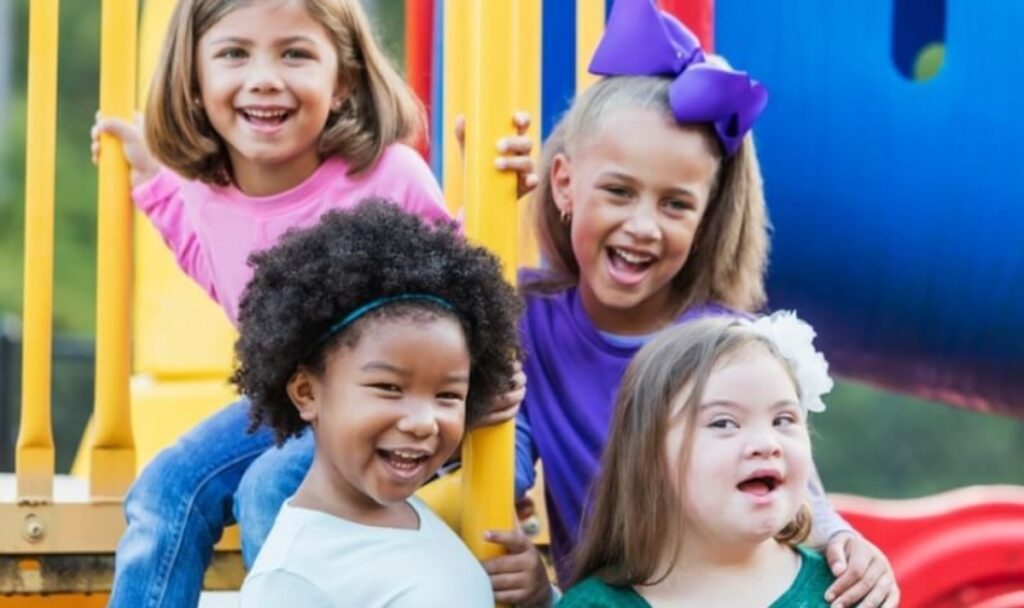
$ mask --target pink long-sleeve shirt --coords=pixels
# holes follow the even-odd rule
[[[329,158],[304,182],[286,192],[264,197],[248,197],[235,187],[216,187],[201,182],[185,180],[169,170],[161,170],[153,179],[133,189],[134,203],[150,220],[173,252],[180,267],[193,279],[224,309],[232,323],[236,323],[240,298],[253,272],[246,262],[249,254],[273,246],[288,229],[314,225],[327,210],[352,208],[366,197],[382,197],[393,201],[407,211],[428,219],[448,218],[440,188],[428,167],[417,153],[406,145],[396,144],[387,148],[375,167],[356,177],[347,176],[347,163],[336,157]]]

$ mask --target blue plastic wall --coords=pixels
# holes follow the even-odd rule
[[[820,337],[837,372],[885,386],[978,409],[1024,412],[1024,151],[1024,80],[1021,44],[1024,4],[1021,0],[947,0],[945,8],[946,59],[936,78],[916,83],[901,75],[894,60],[894,1],[720,0],[716,3],[716,50],[766,84],[771,99],[755,131],[774,230],[769,286],[771,308],[795,308],[818,326]],[[934,29],[934,20],[922,13],[920,22]]]

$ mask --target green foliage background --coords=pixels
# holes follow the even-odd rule
[[[829,490],[881,497],[919,496],[965,485],[988,483],[1024,484],[1024,424],[1019,420],[975,413],[877,391],[856,383],[842,383],[828,401],[828,412],[814,416],[816,461]],[[96,177],[89,159],[88,133],[97,104],[99,0],[72,0],[61,3],[58,137],[57,206],[54,313],[55,332],[91,335],[94,326]],[[26,50],[28,0],[12,0],[13,94],[7,115],[0,117],[0,313],[20,314],[22,283],[23,205]],[[60,467],[65,469],[91,399],[78,396],[78,400],[55,403],[55,422],[63,454]],[[396,0],[371,2],[379,34],[392,55],[400,61],[402,22],[401,3]],[[71,387],[84,384],[80,370],[63,374],[58,366],[55,376],[56,394],[77,394]]]

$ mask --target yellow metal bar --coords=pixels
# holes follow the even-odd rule
[[[93,498],[117,500],[121,498],[134,476],[134,450],[129,409],[131,256],[132,248],[132,213],[128,169],[119,140],[105,134],[101,139],[98,210],[97,319],[95,434],[91,452],[90,487]],[[103,0],[101,18],[100,112],[104,115],[133,120],[135,104],[137,1],[133,0]]]
[[[474,0],[469,3],[470,61],[467,123],[465,227],[467,235],[485,245],[503,261],[505,278],[514,282],[517,265],[516,177],[512,174],[501,174],[494,168],[495,146],[499,138],[509,133],[512,113],[525,104],[518,84],[520,66],[515,58],[520,56],[522,39],[513,24],[521,25],[526,21],[521,12],[527,10],[522,0]],[[471,431],[463,447],[464,503],[470,507],[463,511],[462,538],[478,558],[485,559],[502,554],[502,547],[484,541],[483,534],[488,529],[511,529],[515,524],[513,485],[514,463],[514,423],[508,423]]]
[[[418,497],[428,504],[433,512],[439,517],[453,530],[457,533],[461,533],[462,519],[462,471],[456,471],[450,474],[445,475],[421,487],[416,493]]]
[[[590,60],[604,31],[606,4],[605,0],[582,0],[577,2],[576,62],[577,66],[576,91],[581,92],[595,82],[597,77],[588,73],[588,68]]]
[[[468,105],[469,37],[468,7],[466,1],[448,0],[444,2],[443,87],[443,116],[441,137],[443,141],[442,182],[449,211],[455,215],[461,211],[465,198],[465,171],[463,152],[454,135],[455,116],[466,115]]]
[[[30,6],[26,148],[24,292],[23,307],[24,321],[21,420],[16,448],[17,500],[39,501],[51,499],[53,491],[54,455],[51,415],[51,373],[55,138],[57,96],[58,0],[34,0]]]
[[[178,0],[146,0],[143,6],[139,32],[138,65],[138,89],[137,102],[141,105],[146,100],[150,83],[162,48],[165,35]]]
[[[531,124],[527,134],[534,143],[534,157],[540,148],[542,44],[542,0],[519,0],[519,22],[515,32],[519,37],[517,61],[516,84],[520,92],[518,109],[528,112],[531,117]],[[540,263],[539,249],[533,231],[529,228],[532,218],[527,197],[518,204],[519,228],[518,263],[522,267],[539,267]]]
[[[0,555],[0,606],[69,606],[81,608],[82,603],[60,603],[57,599],[63,599],[69,594],[83,593],[102,594],[111,590],[114,570],[114,556],[112,552],[101,553]],[[204,575],[203,589],[210,591],[237,591],[245,577],[245,570],[240,553],[219,553],[214,555]],[[29,602],[32,595],[50,596],[51,603],[35,604]],[[14,602],[10,604],[3,603],[10,594],[26,603]]]
[[[0,596],[0,608],[105,608],[109,599],[109,594],[88,593],[90,594],[70,594],[35,596]]]
[[[62,501],[58,504],[0,504],[0,521],[6,522],[0,528],[0,555],[25,554],[113,553],[119,539],[125,528],[124,512],[121,505],[113,502],[99,503]]]

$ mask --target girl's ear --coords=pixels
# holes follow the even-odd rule
[[[560,213],[563,217],[567,217],[573,213],[571,191],[571,162],[567,156],[563,153],[557,153],[552,160],[550,171],[550,180],[553,199]]]
[[[304,421],[311,424],[316,420],[318,412],[317,401],[317,394],[319,386],[316,376],[303,367],[299,367],[289,380],[286,387],[287,394],[299,413],[300,418]]]

